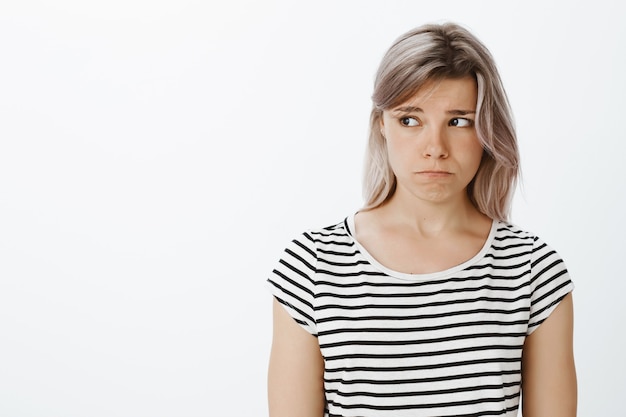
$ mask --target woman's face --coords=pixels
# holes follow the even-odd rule
[[[381,120],[381,131],[386,139],[389,162],[397,180],[396,194],[409,194],[419,199],[440,203],[467,198],[466,188],[477,172],[484,151],[478,139],[474,125],[477,101],[477,88],[475,80],[471,77],[455,79],[446,79],[426,83],[414,96],[397,107],[384,111]]]

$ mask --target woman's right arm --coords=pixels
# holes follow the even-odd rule
[[[270,357],[268,377],[268,393],[269,413],[270,417],[323,417],[325,405],[323,380],[324,364],[317,338],[299,326],[275,298],[273,304],[273,337]]]

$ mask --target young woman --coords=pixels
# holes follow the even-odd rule
[[[487,49],[470,32],[455,24],[422,26],[400,37],[385,54],[375,80],[365,180],[365,207],[334,226],[304,232],[289,245],[268,282],[274,297],[273,341],[269,369],[269,408],[271,417],[361,416],[365,417],[516,416],[521,399],[524,417],[570,417],[576,414],[577,391],[572,336],[573,329],[572,284],[561,257],[539,238],[506,220],[520,164],[511,113],[494,61]]]

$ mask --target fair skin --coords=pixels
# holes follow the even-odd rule
[[[575,417],[577,409],[577,382],[573,350],[573,301],[570,293],[561,302],[545,322],[540,325],[525,341],[522,360],[522,408],[524,417]]]
[[[325,405],[323,382],[324,363],[316,337],[308,333],[296,323],[281,305],[274,298],[273,307],[273,335],[268,376],[268,397],[270,417],[322,417]]]
[[[389,161],[397,180],[396,191],[386,203],[374,209],[359,212],[355,218],[356,238],[374,258],[387,267],[398,272],[421,274],[445,270],[470,259],[480,251],[489,233],[492,221],[472,206],[465,189],[478,170],[483,151],[474,127],[478,87],[472,77],[427,83],[407,102],[383,112],[380,127],[387,144]],[[526,339],[523,351],[522,370],[522,400],[524,417],[572,417],[576,415],[576,378],[573,356],[573,312],[571,295],[568,295],[542,325]],[[270,417],[321,417],[324,409],[323,378],[323,361],[317,340],[298,325],[278,303],[274,300],[274,332],[268,381]]]
[[[427,83],[408,101],[383,112],[380,129],[386,141],[389,162],[397,181],[396,191],[386,203],[374,209],[358,213],[355,219],[357,240],[382,264],[393,270],[408,273],[428,273],[444,270],[468,260],[480,250],[489,234],[491,220],[476,209],[467,197],[466,188],[477,172],[483,153],[474,125],[477,97],[475,81],[469,77]]]

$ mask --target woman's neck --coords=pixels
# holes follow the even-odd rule
[[[387,222],[407,228],[414,229],[414,233],[427,237],[433,237],[445,233],[472,229],[477,226],[482,228],[484,224],[491,222],[489,218],[477,210],[466,195],[461,196],[457,199],[444,202],[433,202],[420,200],[412,196],[406,196],[396,192],[386,203],[379,207],[381,217]]]

